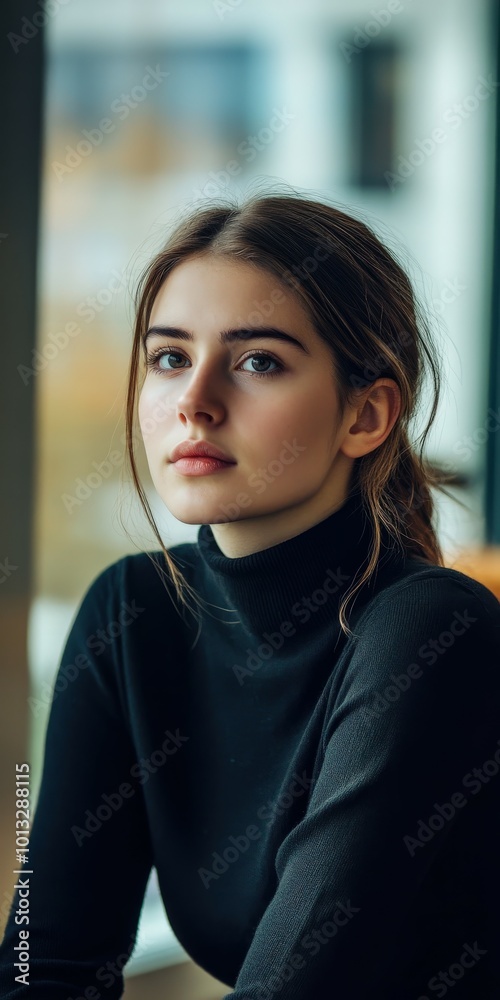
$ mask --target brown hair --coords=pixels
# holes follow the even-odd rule
[[[425,461],[422,453],[438,407],[441,384],[439,365],[428,322],[418,305],[406,271],[368,225],[333,206],[297,193],[250,196],[242,206],[221,204],[197,207],[176,227],[164,248],[154,258],[141,275],[135,297],[136,316],[126,403],[126,445],[133,481],[146,516],[159,542],[179,600],[187,606],[185,590],[199,600],[164,545],[138,475],[133,448],[135,412],[140,354],[155,298],[168,274],[188,257],[209,253],[261,267],[297,292],[318,334],[331,348],[332,364],[342,418],[346,406],[355,401],[356,392],[382,376],[395,379],[401,394],[401,412],[385,441],[371,452],[354,461],[350,488],[359,492],[373,528],[373,540],[365,572],[344,597],[338,613],[343,632],[349,633],[345,612],[347,604],[371,576],[381,555],[381,522],[403,551],[425,563],[444,565],[443,556],[433,524],[434,502],[430,488],[435,487],[449,495],[442,484],[452,479]],[[409,423],[417,410],[427,365],[433,386],[431,411],[417,447],[410,442]],[[148,552],[161,574],[161,567]]]

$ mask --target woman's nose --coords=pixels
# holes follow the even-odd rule
[[[189,384],[184,386],[176,405],[178,417],[194,420],[201,415],[208,417],[211,421],[220,419],[226,409],[222,397],[222,391],[221,380],[215,376],[214,368],[207,365],[204,367],[200,367],[190,380]]]

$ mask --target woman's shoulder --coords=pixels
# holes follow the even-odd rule
[[[448,704],[456,697],[462,706],[468,698],[470,707],[479,705],[480,711],[498,710],[500,691],[500,602],[490,590],[478,581],[453,568],[421,563],[412,559],[400,577],[381,589],[362,609],[356,620],[347,618],[354,635],[348,646],[341,687],[344,696],[360,700],[359,705],[368,705],[370,718],[371,708],[385,698],[384,711],[393,696],[407,726],[413,712],[417,720],[427,713],[429,705]],[[401,699],[400,693],[409,689],[412,694]],[[368,691],[374,699],[366,701]]]
[[[368,631],[396,625],[411,632],[425,627],[426,622],[429,626],[445,623],[448,618],[462,614],[469,620],[473,618],[489,626],[500,635],[500,602],[493,592],[481,582],[454,568],[426,563],[416,559],[409,559],[398,577],[388,583],[366,604],[357,620],[356,633]]]

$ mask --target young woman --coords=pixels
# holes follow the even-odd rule
[[[310,1000],[325,996],[361,1000],[421,1000],[453,990],[454,1000],[499,997],[500,779],[500,604],[488,588],[444,564],[435,530],[431,487],[445,488],[421,455],[437,407],[440,377],[432,340],[416,306],[408,276],[370,228],[336,208],[300,195],[268,195],[234,206],[199,208],[181,224],[144,273],[138,291],[127,409],[127,430],[132,475],[160,549],[123,557],[100,573],[83,597],[59,665],[47,733],[41,789],[31,832],[29,939],[31,994],[39,1000],[123,996],[123,966],[131,952],[148,876],[155,865],[169,923],[194,961],[231,988],[233,1000]],[[137,415],[154,486],[170,512],[182,522],[200,525],[197,542],[164,547],[138,476],[134,453]],[[22,888],[18,888],[0,954],[0,997],[23,997],[27,988],[15,979]],[[428,364],[433,384],[430,417],[418,451],[409,431]]]

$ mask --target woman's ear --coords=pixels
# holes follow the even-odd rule
[[[339,451],[351,458],[357,458],[372,451],[385,441],[398,417],[401,409],[401,395],[399,387],[394,379],[380,378],[361,392],[358,404],[351,406],[350,421],[343,440],[339,447]]]

